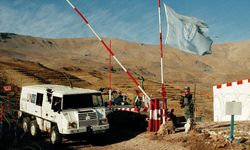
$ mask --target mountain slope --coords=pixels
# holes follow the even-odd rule
[[[21,63],[29,65],[33,62],[33,66],[25,71],[35,75],[37,68],[42,69],[41,73],[38,78],[29,80],[36,80],[36,83],[41,83],[41,78],[52,83],[59,83],[60,79],[64,85],[68,82],[62,74],[65,73],[73,80],[75,80],[74,86],[94,88],[108,88],[108,70],[107,66],[108,60],[108,54],[98,40],[91,38],[65,39],[49,39],[6,33],[0,33],[0,54],[2,73],[7,75],[10,79],[11,73],[6,73],[6,63],[9,63],[7,68],[15,68],[17,63]],[[198,56],[182,52],[168,47],[164,47],[164,77],[167,87],[167,93],[170,99],[177,99],[180,91],[184,85],[190,85],[193,90],[196,83],[196,90],[197,98],[212,101],[212,86],[218,84],[238,80],[249,78],[250,60],[250,53],[248,53],[250,45],[250,41],[244,41],[242,42],[213,45],[213,54],[204,56]],[[114,38],[112,40],[112,49],[117,57],[125,67],[129,69],[135,77],[143,76],[145,79],[145,89],[148,94],[156,97],[160,96],[160,66],[159,45],[149,45],[142,43],[133,43]],[[135,91],[136,87],[133,82],[129,80],[127,76],[116,62],[113,59],[113,88],[127,92],[131,97],[135,95]],[[28,83],[19,83],[16,85],[21,86]],[[53,74],[60,74],[57,77],[53,77]],[[49,76],[57,79],[49,80]],[[110,39],[103,39],[108,43]],[[47,74],[42,72],[52,72]],[[24,81],[30,83],[27,79]]]

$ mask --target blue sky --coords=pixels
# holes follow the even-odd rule
[[[40,37],[53,38],[95,37],[92,33],[75,12],[70,7],[65,0],[0,0],[0,32],[9,32]],[[150,44],[158,44],[159,42],[157,0],[70,0],[78,9],[84,13],[91,25],[101,37],[115,37],[126,40],[136,42],[140,42]],[[225,42],[246,40],[250,39],[250,10],[249,8],[250,4],[249,0],[171,0],[161,0],[165,2],[177,12],[183,15],[192,16],[205,21],[209,27],[209,34],[215,43],[221,43]],[[166,26],[165,15],[164,15],[162,6],[163,32],[165,40]]]

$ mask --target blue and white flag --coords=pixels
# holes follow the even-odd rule
[[[167,30],[166,39],[165,43],[172,47],[176,48],[189,53],[201,55],[210,54],[211,52],[211,46],[213,41],[207,36],[208,28],[208,26],[204,22],[193,17],[184,16],[176,13],[173,9],[168,6],[164,4],[167,22]]]

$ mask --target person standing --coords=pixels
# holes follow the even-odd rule
[[[140,81],[140,85],[142,88],[143,90],[144,88],[144,77],[143,76],[139,76],[138,79]]]
[[[186,121],[188,121],[189,118],[191,122],[192,120],[193,122],[194,116],[194,104],[192,99],[192,95],[190,91],[190,87],[186,86],[185,88],[184,86],[184,92],[181,96],[180,105],[181,103],[181,108],[184,108],[184,112]]]

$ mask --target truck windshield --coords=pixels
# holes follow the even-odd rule
[[[87,108],[88,107],[98,107],[103,106],[103,102],[102,99],[101,94],[76,94],[74,95],[64,95],[63,98],[63,110],[68,109]]]

